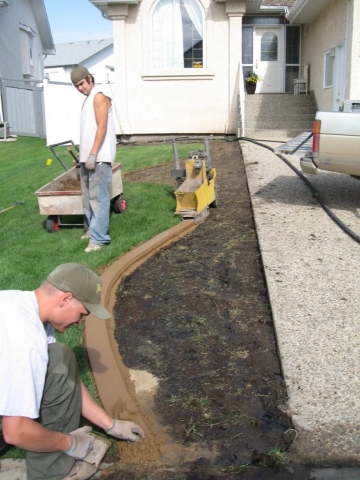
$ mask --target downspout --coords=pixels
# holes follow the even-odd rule
[[[237,133],[238,137],[244,137],[245,135],[245,92],[244,83],[243,70],[242,59],[240,59],[239,66],[239,72],[238,76],[239,82],[239,107],[238,105],[239,110],[238,115],[239,115],[238,122],[238,131]]]

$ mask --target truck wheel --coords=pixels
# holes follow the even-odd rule
[[[115,199],[114,204],[114,212],[118,214],[126,211],[127,209],[127,203],[125,199],[121,194],[120,196]]]
[[[58,231],[60,227],[59,221],[57,216],[49,216],[46,221],[46,230],[50,233],[54,233]]]

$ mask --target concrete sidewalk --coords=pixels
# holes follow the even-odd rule
[[[315,469],[311,470],[309,477],[303,480],[360,480],[360,468],[326,468],[324,469]],[[26,475],[25,460],[9,460],[1,460],[0,476],[0,480],[26,480]],[[105,470],[111,465],[108,464],[102,464],[100,469],[94,477],[92,477],[94,480],[103,478],[105,480],[106,478]]]
[[[11,459],[2,459],[0,462],[0,480],[26,480],[26,469],[25,460]],[[103,476],[104,471],[111,467],[111,464],[106,463],[102,463],[98,472],[92,477],[94,480],[102,478],[106,478],[106,476]]]
[[[269,150],[245,141],[241,142],[258,237],[273,315],[282,367],[288,391],[288,410],[299,436],[291,450],[306,463],[358,465],[360,461],[360,388],[359,377],[360,331],[360,268],[360,245],[343,232],[328,216],[301,179],[280,159]],[[360,235],[359,209],[360,203],[360,182],[346,175],[322,172],[318,175],[307,177],[336,215],[358,235]],[[298,155],[284,155],[300,171]],[[273,149],[280,144],[268,143]]]

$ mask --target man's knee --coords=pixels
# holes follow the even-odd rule
[[[75,412],[80,408],[80,381],[77,363],[74,353],[66,346],[60,343],[53,343],[48,346],[49,360],[41,407],[41,415],[43,419],[46,415],[46,422],[51,421],[50,417],[55,416],[61,418],[69,414],[68,410],[72,404]],[[45,409],[51,413],[48,416]]]
[[[59,343],[53,343],[48,345],[48,351],[49,359],[47,373],[47,378],[56,376],[57,377],[61,376],[66,377],[69,382],[74,384],[79,382],[79,375],[77,362],[74,354],[70,348],[63,344]]]

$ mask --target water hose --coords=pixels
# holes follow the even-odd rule
[[[321,206],[331,219],[349,236],[355,241],[360,244],[360,237],[356,234],[343,222],[339,219],[325,203],[320,196],[313,186],[306,177],[287,160],[283,155],[276,153],[274,149],[267,145],[250,138],[246,137],[239,137],[234,140],[230,141],[245,141],[253,143],[259,146],[267,149],[274,153],[278,157],[283,161],[300,177],[310,190]]]

